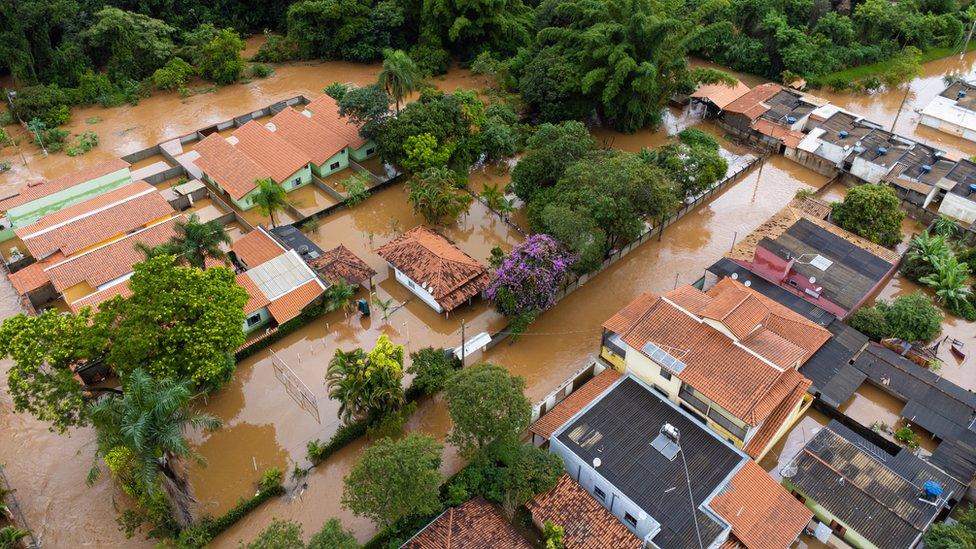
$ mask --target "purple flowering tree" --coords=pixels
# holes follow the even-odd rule
[[[487,297],[495,302],[496,310],[512,319],[512,334],[515,339],[540,313],[552,307],[555,303],[558,287],[575,260],[559,241],[546,234],[536,234],[531,236],[523,243],[515,247],[496,270],[492,281],[486,292]]]

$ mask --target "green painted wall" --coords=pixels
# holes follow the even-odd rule
[[[305,165],[304,167],[283,181],[278,183],[284,187],[287,192],[304,186],[311,183],[312,173],[310,165]],[[300,180],[297,184],[293,183],[296,179]]]
[[[812,511],[817,518],[822,522],[829,525],[832,521],[836,521],[848,529],[842,539],[856,549],[879,549],[879,548],[852,529],[848,524],[812,499],[805,493],[794,485],[785,477],[782,482],[787,491],[794,490],[806,498],[805,506]]]
[[[347,168],[349,164],[349,159],[348,148],[344,148],[339,152],[320,165],[313,165],[313,172],[320,177],[324,177]],[[330,166],[338,161],[339,165],[337,168],[330,168]]]
[[[301,187],[310,184],[312,179],[312,171],[309,165],[307,165],[285,180],[288,185],[285,191],[290,191]],[[253,197],[257,194],[257,188],[251,191],[239,199],[235,199],[225,192],[225,195],[236,208],[243,211],[249,210],[254,207]],[[204,173],[204,179],[209,183],[222,191],[224,189],[217,183]],[[299,184],[295,186],[291,186],[291,182],[296,178],[300,180]]]
[[[354,161],[361,161],[366,159],[376,154],[376,146],[374,142],[369,141],[358,149],[350,149],[350,155]],[[372,152],[366,152],[372,149]]]
[[[7,213],[9,219],[14,228],[22,227],[34,222],[46,215],[133,182],[128,167],[119,170],[79,184],[63,190],[10,209]]]
[[[249,327],[246,318],[243,328],[246,335],[265,326],[272,320],[268,309],[264,307],[248,316],[256,314],[260,315],[261,319],[255,324]]]

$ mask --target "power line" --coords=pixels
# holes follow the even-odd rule
[[[700,549],[704,549],[697,518],[697,508],[695,504],[694,497],[690,480],[690,476],[685,456],[685,452],[678,441],[679,454],[680,452],[684,469],[686,476],[687,488],[688,488],[691,505],[692,517]],[[680,430],[679,432],[679,442],[680,440]]]

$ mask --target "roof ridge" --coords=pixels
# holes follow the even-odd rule
[[[77,255],[69,257],[44,269],[45,272],[49,270],[86,256],[100,250],[144,233],[152,229],[178,219],[182,219],[182,213],[168,218],[128,234],[119,239],[110,241]]]

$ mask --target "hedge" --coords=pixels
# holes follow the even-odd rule
[[[221,533],[244,517],[250,512],[272,497],[283,495],[285,490],[282,484],[279,482],[274,485],[265,487],[249,498],[243,498],[232,508],[223,515],[217,518],[205,517],[195,524],[181,531],[176,541],[177,547],[184,549],[205,547],[210,543]]]

